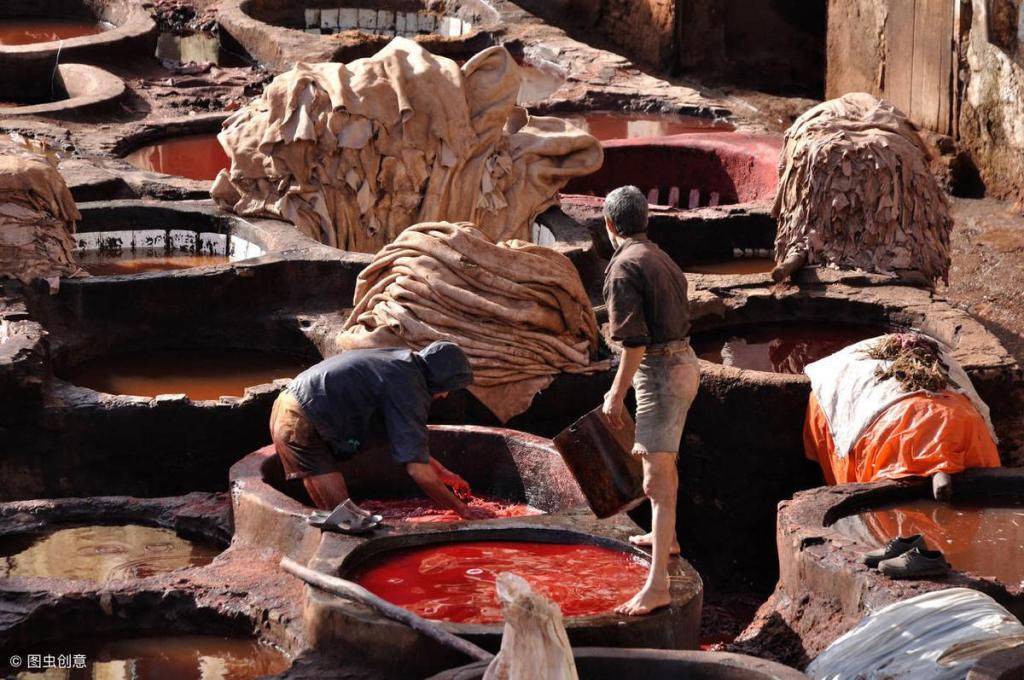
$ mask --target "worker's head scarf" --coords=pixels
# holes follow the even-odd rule
[[[425,364],[425,375],[429,391],[433,394],[453,391],[466,387],[472,383],[473,377],[472,369],[464,352],[454,343],[442,341],[435,341],[417,353]]]

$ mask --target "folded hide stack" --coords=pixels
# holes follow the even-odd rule
[[[349,251],[376,252],[412,224],[442,220],[470,221],[494,240],[529,239],[534,217],[557,202],[558,191],[573,177],[590,173],[601,167],[603,156],[598,140],[560,119],[533,117],[514,105],[522,78],[519,67],[503,47],[485,49],[460,68],[453,60],[432,55],[412,41],[398,37],[376,55],[348,63],[301,64],[274,79],[259,99],[228,118],[218,138],[231,159],[230,171],[221,171],[210,192],[218,204],[241,215],[278,217],[289,221],[316,240]]]
[[[774,213],[779,222],[774,254],[779,264],[803,253],[808,265],[824,264],[916,279],[928,285],[948,277],[951,221],[947,200],[928,167],[928,155],[914,124],[890,104],[865,93],[852,93],[816,106],[804,113],[786,132]]]
[[[453,224],[444,222],[415,225],[378,253],[371,265],[360,274],[355,293],[355,307],[337,344],[342,349],[397,346],[419,349],[438,339],[455,342],[467,353],[474,370],[474,384],[469,388],[502,422],[527,409],[536,393],[547,386],[558,372],[589,373],[607,369],[607,362],[593,362],[598,348],[598,329],[594,313],[576,269],[565,256],[550,249],[519,241],[496,243],[468,223]]]
[[[0,141],[0,277],[11,277],[26,282],[38,278],[48,280],[52,291],[56,289],[62,276],[85,275],[74,261],[72,233],[80,216],[73,198],[57,168],[57,159],[43,147],[33,142],[4,137]]]

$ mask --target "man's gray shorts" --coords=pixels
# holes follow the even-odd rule
[[[633,453],[637,455],[663,452],[678,453],[681,439],[688,412],[699,387],[699,370],[698,361],[687,339],[649,347],[633,380],[637,403],[635,443]]]

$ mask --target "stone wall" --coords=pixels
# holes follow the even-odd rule
[[[629,56],[635,60],[662,68],[671,68],[674,57],[673,49],[676,15],[675,0],[601,0],[603,5],[599,22],[599,29],[613,43],[630,51]]]
[[[672,69],[675,61],[674,43],[676,19],[676,0],[520,0],[516,3],[540,18],[571,31],[580,31],[582,36],[595,32],[608,41],[613,48],[632,60],[659,70]]]
[[[969,37],[962,51],[961,74],[965,81],[963,90],[959,120],[960,143],[979,170],[987,195],[1024,201],[1024,33],[1022,0],[973,0]]]
[[[767,92],[821,97],[824,89],[826,0],[686,0],[680,4],[678,62],[681,71],[704,80],[715,80]]]

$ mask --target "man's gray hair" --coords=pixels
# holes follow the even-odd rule
[[[617,232],[623,236],[627,236],[646,232],[648,219],[648,204],[645,196],[636,186],[628,185],[616,189],[610,192],[605,199],[603,212],[605,216],[614,226]]]

